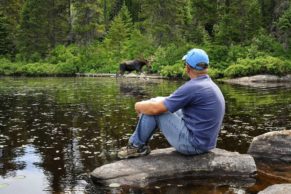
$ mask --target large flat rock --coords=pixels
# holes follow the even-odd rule
[[[291,130],[285,130],[283,131],[277,131],[269,132],[254,138],[249,148],[248,153],[254,157],[257,158],[262,158],[275,160],[290,163],[291,161]]]
[[[267,75],[258,75],[242,77],[230,79],[222,80],[225,82],[235,84],[250,86],[255,87],[267,86],[285,85],[284,83],[288,83],[287,84],[291,82],[291,74],[285,76]],[[279,84],[280,83],[282,84]]]
[[[259,194],[290,194],[291,192],[291,184],[276,184],[268,187],[264,190],[258,193]]]
[[[104,165],[95,169],[91,174],[92,179],[96,182],[108,185],[113,183],[117,183],[120,185],[141,186],[142,187],[158,181],[168,180],[178,178],[192,177],[226,178],[224,177],[244,179],[252,178],[256,171],[256,166],[254,160],[250,155],[244,154],[240,154],[236,152],[230,152],[220,149],[214,149],[210,152],[205,154],[194,156],[189,156],[181,155],[172,148],[167,148],[165,149],[160,149],[152,151],[150,155],[142,157],[131,159],[116,161],[116,162]]]

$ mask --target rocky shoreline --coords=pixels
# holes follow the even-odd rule
[[[244,77],[229,79],[224,79],[220,81],[227,83],[247,86],[258,87],[271,87],[285,85],[291,85],[291,74],[287,74],[289,75],[284,76],[266,75],[259,75]]]
[[[149,79],[165,79],[166,77],[158,75],[152,74],[147,75],[143,73],[139,74],[132,73],[128,74],[124,74],[123,76],[116,76],[116,74],[108,73],[77,73],[76,76],[79,77],[104,77],[121,78],[132,78]]]

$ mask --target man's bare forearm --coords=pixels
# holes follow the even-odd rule
[[[152,115],[156,115],[160,114],[164,112],[167,112],[167,108],[165,106],[163,102],[164,100],[155,101],[149,100],[145,101],[137,102],[135,105],[135,109],[138,114],[142,113],[143,114]]]

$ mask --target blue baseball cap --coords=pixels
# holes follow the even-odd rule
[[[193,68],[197,70],[202,70],[206,69],[204,68],[198,64],[203,64],[207,66],[209,65],[209,58],[207,54],[204,50],[200,49],[198,49],[194,48],[187,52],[187,54],[183,56],[182,60],[184,61]]]

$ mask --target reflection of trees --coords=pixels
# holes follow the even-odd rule
[[[224,128],[223,129],[224,133],[220,134],[221,140],[219,143],[219,147],[224,148],[229,150],[240,151],[241,153],[245,153],[253,137],[274,130],[281,130],[286,128],[290,128],[291,124],[290,119],[290,107],[285,105],[291,103],[290,92],[290,88],[273,88],[267,90],[263,88],[253,88],[226,84],[222,84],[221,88],[226,100],[226,113],[223,124]],[[237,146],[232,146],[235,141]]]
[[[22,114],[27,113],[22,109],[23,101],[24,96],[18,96],[14,95],[8,91],[6,91],[0,95],[0,129],[1,133],[0,140],[0,144],[4,148],[0,148],[1,153],[0,156],[0,175],[4,176],[11,173],[15,170],[19,170],[24,168],[25,164],[21,161],[17,161],[16,158],[24,154],[24,149],[20,147],[26,142],[27,136],[27,132],[22,130],[24,123],[18,118],[22,116]]]
[[[55,123],[51,126],[44,127],[39,131],[35,135],[39,137],[43,141],[35,142],[35,144],[41,155],[43,159],[41,164],[39,164],[45,171],[48,179],[50,183],[50,186],[53,191],[63,191],[66,189],[72,190],[76,186],[77,182],[77,176],[84,173],[84,163],[83,156],[81,152],[78,133],[82,128],[74,123],[79,120],[75,118],[77,114],[72,112],[72,108],[76,110],[79,107],[71,107],[68,109],[61,110],[58,106],[53,107],[54,102],[51,109],[54,109],[53,113],[53,117],[45,119],[46,123],[54,122]],[[84,122],[85,118],[81,116],[79,122]]]

